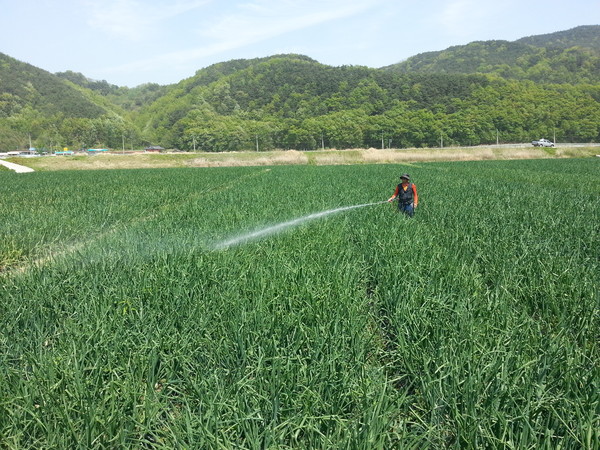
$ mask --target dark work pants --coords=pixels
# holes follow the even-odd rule
[[[398,205],[399,211],[405,214],[410,217],[413,217],[414,213],[414,205],[413,203],[405,204],[398,203]]]

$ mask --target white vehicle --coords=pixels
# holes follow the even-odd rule
[[[543,138],[536,141],[532,141],[532,145],[536,147],[554,147],[555,145],[554,143],[546,139]]]

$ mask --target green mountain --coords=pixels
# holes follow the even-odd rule
[[[383,69],[403,73],[486,73],[495,74],[507,79],[528,80],[540,83],[564,83],[575,84],[600,82],[600,26],[580,26],[567,31],[523,38],[513,42],[505,41],[479,41],[459,46],[454,46],[445,50],[419,54],[399,63]]]
[[[333,67],[321,64],[307,56],[291,54],[224,62],[199,70],[191,77],[169,86],[149,84],[130,89],[88,79],[84,75],[68,71],[55,75],[3,55],[0,59],[0,151],[27,146],[29,136],[37,148],[136,147],[155,144],[168,148],[213,151],[376,147],[411,147],[447,145],[473,145],[497,142],[524,142],[541,137],[554,137],[561,142],[600,142],[600,87],[597,40],[598,27],[580,27],[573,30],[540,37],[525,38],[520,42],[495,41],[477,42],[412,58],[404,63],[381,69],[353,66]]]
[[[2,100],[0,104],[0,116],[4,117],[20,111],[24,108],[30,107],[44,114],[59,114],[69,117],[80,118],[84,117],[95,118],[105,113],[105,109],[95,103],[78,90],[66,83],[58,77],[48,72],[0,53],[0,95]]]
[[[166,147],[220,151],[281,148],[288,149],[436,146],[442,141],[448,145],[530,141],[537,136],[555,136],[562,141],[591,141],[600,139],[600,87],[596,84],[548,84],[509,80],[494,75],[474,74],[399,73],[394,71],[352,66],[330,67],[299,55],[279,55],[274,57],[223,63],[198,71],[196,75],[171,87],[166,95],[139,111],[135,120],[145,137]]]
[[[57,73],[56,75],[60,78],[67,80],[76,85],[89,90],[108,99],[112,104],[117,105],[125,110],[134,111],[145,105],[154,101],[163,95],[168,91],[169,86],[162,86],[155,83],[149,83],[138,86],[134,88],[122,87],[111,84],[104,80],[100,81],[88,79],[84,74],[69,71]]]
[[[394,134],[387,114],[400,115],[433,108],[441,111],[452,109],[455,99],[469,97],[475,89],[489,85],[490,81],[486,76],[472,75],[398,74],[365,67],[349,66],[336,67],[326,66],[302,55],[279,55],[255,60],[239,60],[218,64],[197,72],[195,76],[177,84],[162,98],[140,110],[136,122],[150,140],[162,142],[163,146],[187,149],[194,148],[223,151],[250,148],[272,148],[314,149],[320,147],[343,147],[381,146],[382,134]],[[397,142],[401,145],[424,145],[407,134]]]
[[[101,93],[78,85],[48,72],[0,53],[0,151],[27,148],[31,137],[34,147],[52,149],[73,146],[77,148],[99,145],[110,145],[115,146],[122,142],[123,136],[137,136],[137,132],[124,109]]]
[[[588,48],[597,52],[600,51],[600,25],[589,25],[587,26],[580,26],[569,30],[540,35],[526,37],[519,39],[515,42],[529,45],[537,47],[553,47],[566,49],[576,47]]]

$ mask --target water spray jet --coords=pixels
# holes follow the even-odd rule
[[[287,229],[309,221],[344,211],[386,203],[387,201],[378,202],[341,207],[316,213],[314,213],[284,222],[230,238],[226,240],[214,243],[211,247],[214,250],[219,250],[224,249],[259,239],[260,238],[275,234]]]

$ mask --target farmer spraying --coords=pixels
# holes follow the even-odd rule
[[[413,217],[415,208],[418,206],[418,197],[416,185],[410,182],[410,175],[405,173],[400,176],[401,184],[397,185],[394,194],[387,200],[390,202],[397,198],[399,211],[410,217]]]

